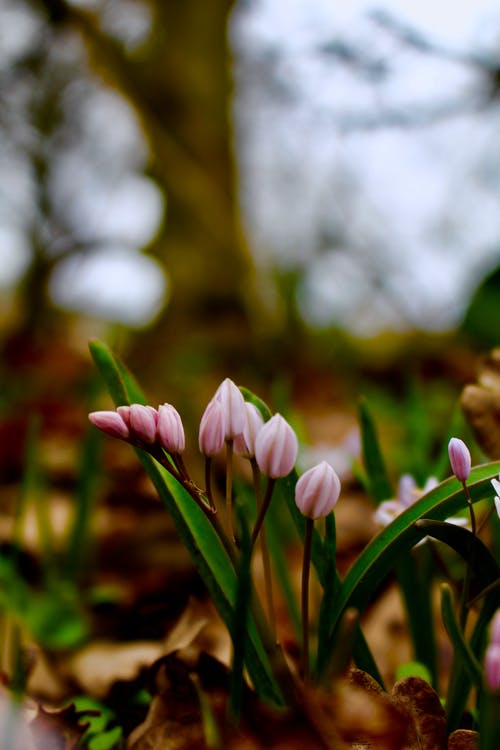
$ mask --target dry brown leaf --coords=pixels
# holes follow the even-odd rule
[[[411,735],[408,747],[417,750],[446,750],[446,719],[444,710],[437,694],[431,686],[426,681],[419,677],[408,677],[401,680],[394,685],[391,696],[391,702],[404,714],[408,717],[408,722]]]
[[[460,729],[453,732],[448,739],[448,750],[477,750],[479,746],[479,736],[477,732],[463,729]]]
[[[500,348],[496,348],[480,362],[477,384],[467,385],[462,393],[461,404],[465,414],[471,425],[478,443],[486,455],[493,459],[500,459]]]
[[[163,659],[156,665],[155,686],[155,693],[147,716],[144,722],[132,732],[127,743],[128,750],[177,750],[190,750],[193,746],[201,749],[206,747],[198,696],[187,666],[178,659],[171,656]]]
[[[357,750],[372,748],[383,750],[401,750],[406,747],[406,741],[408,733],[407,718],[392,703],[390,698],[369,674],[354,668],[349,674],[348,679],[340,682],[334,693],[331,715],[331,720],[342,740]]]

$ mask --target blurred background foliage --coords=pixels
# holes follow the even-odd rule
[[[262,49],[252,45],[258,3],[129,0],[5,0],[0,11],[0,259],[3,267],[0,315],[4,409],[8,412],[40,394],[53,406],[66,391],[71,399],[75,383],[88,386],[89,362],[83,346],[90,336],[103,336],[121,353],[157,400],[181,398],[189,412],[192,389],[207,376],[200,401],[222,375],[228,374],[255,387],[276,380],[284,394],[289,386],[316,389],[320,399],[336,393],[330,378],[344,378],[337,394],[351,398],[367,373],[384,384],[390,377],[395,395],[406,390],[408,377],[453,374],[457,388],[473,373],[473,358],[463,356],[462,346],[481,351],[497,342],[499,312],[495,246],[481,267],[491,274],[474,297],[458,338],[451,325],[429,334],[417,312],[427,310],[427,300],[415,298],[413,319],[403,302],[414,295],[406,287],[415,271],[401,246],[396,265],[349,216],[360,195],[358,182],[333,178],[326,194],[319,194],[317,224],[310,228],[317,241],[313,250],[285,233],[293,262],[277,260],[269,243],[283,225],[309,224],[315,217],[301,216],[301,206],[311,200],[310,188],[285,169],[280,183],[250,184],[252,116],[259,106],[255,92],[260,84],[274,100],[294,101],[294,67],[282,69],[288,58],[274,41]],[[475,69],[474,89],[463,90],[463,102],[449,104],[444,89],[442,110],[408,107],[405,121],[382,109],[380,128],[422,128],[473,111],[489,111],[496,106],[498,68],[493,57],[457,55],[454,64]],[[370,56],[352,42],[340,44],[332,29],[310,48],[326,58],[333,79],[346,63],[362,81],[375,85],[387,75],[387,60]],[[382,319],[369,335],[361,338],[344,314],[321,321],[304,313],[305,296],[320,305],[340,292],[345,300],[358,299],[367,320]],[[446,51],[381,13],[375,18],[381,39],[393,38],[396,61],[401,50],[443,60]],[[269,206],[270,232],[252,234],[252,199]],[[270,185],[277,197],[283,189],[285,206],[282,219],[271,212]],[[323,219],[343,204],[345,233]],[[480,281],[477,266],[467,279],[470,294]],[[397,292],[388,285],[389,271],[396,268]],[[391,307],[393,324],[384,325],[384,309]],[[428,286],[439,285],[428,264]],[[457,294],[465,308],[463,284],[457,283]],[[453,231],[449,231],[448,255],[453,253]],[[313,262],[319,285],[311,284]],[[490,178],[498,199],[498,177]],[[333,261],[333,282],[325,273]],[[265,160],[265,149],[254,155]]]

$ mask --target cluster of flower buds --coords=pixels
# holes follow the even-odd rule
[[[158,409],[140,404],[133,404],[129,406],[120,406],[114,411],[96,411],[89,414],[89,420],[99,429],[109,435],[140,446],[148,446],[159,445],[172,454],[181,454],[185,447],[185,436],[181,419],[176,409],[170,404],[161,404]]]
[[[231,441],[235,453],[255,462],[261,473],[271,479],[287,476],[294,469],[298,452],[298,441],[294,430],[280,414],[275,414],[265,423],[260,411],[254,404],[245,401],[240,389],[227,377],[221,384],[206,408],[200,422],[198,442],[201,453],[209,460],[217,454]],[[165,403],[156,409],[151,406],[139,404],[120,406],[114,411],[96,411],[89,414],[90,421],[103,432],[154,453],[153,448],[161,448],[170,455],[179,456],[185,450],[185,435],[180,415],[172,405]],[[337,502],[340,490],[340,480],[331,466],[324,461],[305,473],[298,481],[296,491],[296,504],[305,516],[315,519],[328,514]]]
[[[220,386],[206,408],[201,421],[199,433],[199,450],[207,457],[212,457],[220,451],[226,442],[233,441],[235,453],[250,459],[255,459],[261,472],[268,477],[275,478],[287,476],[295,466],[298,450],[298,442],[294,430],[281,415],[275,414],[266,424],[259,410],[251,403],[245,401],[238,387],[227,377]]]
[[[496,692],[500,691],[500,609],[496,611],[492,620],[490,632],[490,640],[485,653],[485,681],[489,691]]]

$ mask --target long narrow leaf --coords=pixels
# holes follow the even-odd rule
[[[370,493],[377,504],[393,496],[392,486],[389,479],[382,454],[375,425],[365,400],[361,399],[359,403],[359,419],[360,423],[363,461],[366,473]]]
[[[441,584],[441,591],[442,596],[441,605],[441,610],[443,622],[454,649],[456,657],[458,656],[461,663],[467,673],[470,680],[479,688],[482,682],[482,672],[481,667],[474,654],[467,643],[457,621],[452,592],[448,584]]]
[[[500,567],[486,545],[478,538],[473,536],[472,532],[467,529],[445,522],[422,519],[416,523],[417,527],[433,538],[443,542],[453,549],[467,562],[471,557],[472,548],[474,544],[474,561],[473,578],[471,584],[471,596],[475,596],[483,589],[496,581],[500,576]]]
[[[399,555],[395,569],[397,580],[403,596],[408,619],[408,623],[414,648],[414,656],[417,661],[423,663],[428,669],[432,678],[432,684],[436,685],[437,677],[436,652],[432,615],[431,594],[431,587],[428,580],[423,579],[416,560],[410,550]]]

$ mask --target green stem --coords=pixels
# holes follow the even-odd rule
[[[304,543],[301,592],[302,628],[302,660],[301,671],[303,679],[307,680],[309,676],[309,584],[312,543],[312,539],[314,520],[307,517]]]
[[[205,459],[205,494],[207,498],[212,509],[215,511],[215,505],[213,500],[212,489],[212,457],[208,456]]]
[[[251,543],[252,549],[258,537],[264,521],[264,519],[270,504],[276,480],[270,477],[267,484],[265,496],[256,521],[252,536]]]
[[[479,750],[497,750],[500,746],[500,693],[496,692],[491,692],[485,689],[482,693],[480,701],[480,727]]]
[[[470,557],[467,563],[460,605],[459,621],[463,631],[466,625],[469,609],[468,601],[469,597],[470,584],[474,565],[475,556],[476,523],[473,503],[469,489],[464,481],[462,484],[466,497],[471,521],[471,529],[473,537],[471,545]]]
[[[267,609],[271,631],[275,639],[277,638],[276,622],[272,583],[271,566],[265,525],[263,525],[260,539],[264,578]],[[263,503],[261,488],[261,474],[255,459],[252,457],[251,462],[254,488],[258,512],[261,510]]]
[[[233,468],[233,440],[229,438],[226,442],[226,506],[228,530],[229,537],[235,542],[232,502],[232,490]]]

